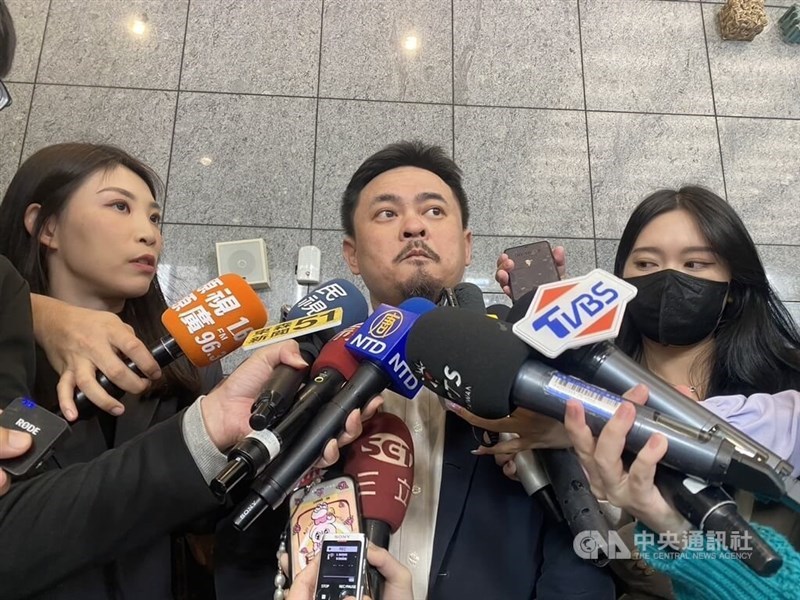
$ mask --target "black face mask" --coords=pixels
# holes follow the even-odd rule
[[[642,335],[661,344],[683,346],[695,344],[706,338],[714,332],[722,316],[730,283],[713,281],[692,276],[669,268],[658,272],[638,277],[624,279],[638,288],[638,294],[627,306],[627,313]]]

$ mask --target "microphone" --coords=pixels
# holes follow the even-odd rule
[[[571,484],[577,489],[576,480],[585,477],[576,458],[557,450],[549,451],[540,450],[536,452],[530,449],[515,453],[514,460],[517,475],[527,494],[535,498],[554,521],[559,522],[564,521],[564,515],[559,505],[559,497],[547,474],[552,471],[564,474],[563,478],[559,480],[564,484],[561,489],[564,505],[572,508],[577,504],[579,508],[569,511],[569,515],[601,515],[598,502],[593,496],[578,498],[569,493]],[[483,300],[483,294],[479,287],[465,281],[454,288],[454,306],[482,314],[488,313]],[[514,434],[486,432],[490,439],[501,440],[513,439]],[[580,529],[575,530],[576,533],[588,529],[601,529],[605,527],[605,520],[601,518],[594,526],[586,524]],[[495,305],[502,308],[506,314],[510,309],[504,305]],[[583,488],[588,489],[588,482],[584,482]],[[573,496],[568,502],[566,495]],[[546,469],[541,463],[546,462]],[[575,475],[570,479],[569,474]]]
[[[513,334],[507,324],[447,308],[440,308],[420,317],[408,337],[407,355],[419,373],[424,373],[424,384],[432,388],[440,384],[449,399],[466,407],[474,413],[485,418],[498,418],[508,415],[514,406],[520,406],[563,421],[567,400],[574,398],[583,403],[588,425],[596,436],[624,399],[570,376],[565,375],[538,361],[531,359],[529,347]],[[772,469],[748,456],[738,453],[729,441],[688,427],[645,406],[634,405],[637,412],[636,420],[626,439],[626,448],[635,452],[642,448],[652,434],[658,432],[668,438],[669,448],[663,462],[681,472],[695,475],[712,483],[725,483],[772,498],[780,498],[785,492],[782,482]],[[479,343],[482,352],[474,352]]]
[[[495,304],[488,307],[486,311],[488,315],[492,315],[498,319],[502,321],[511,322],[508,318],[509,313],[511,309],[509,306],[502,304]]]
[[[174,303],[162,314],[162,323],[170,335],[164,337],[150,350],[160,367],[165,367],[184,355],[197,367],[204,367],[218,360],[238,348],[252,330],[263,327],[267,320],[267,312],[257,294],[243,278],[235,274],[225,274],[208,282]],[[80,420],[92,417],[97,409],[83,391],[79,391],[73,396]],[[126,393],[110,381],[106,375],[98,372],[97,380],[106,392],[113,397],[120,398]],[[125,364],[139,376],[144,376],[132,360]]]
[[[395,533],[404,519],[411,495],[414,473],[414,448],[410,432],[404,422],[393,414],[382,412],[365,422],[362,435],[350,446],[348,455],[344,463],[344,472],[356,479],[362,514],[362,523],[368,540],[381,548],[388,549],[391,533]],[[372,600],[381,600],[383,592],[383,576],[374,568],[368,565],[368,576]]]
[[[731,551],[743,550],[737,555],[748,567],[760,576],[770,576],[776,573],[783,564],[783,560],[738,512],[736,503],[722,487],[710,485],[692,478],[684,476],[669,468],[659,466],[656,472],[655,483],[662,493],[690,523],[703,531],[710,532],[717,536],[719,532],[725,532],[725,545]],[[733,547],[730,540],[736,542],[740,540],[748,545],[745,549]]]
[[[406,359],[406,340],[408,333],[419,314],[434,308],[433,302],[419,298],[410,298],[397,308],[381,304],[347,342],[346,347],[363,361],[351,378],[329,403],[325,404],[306,429],[307,435],[298,438],[289,450],[256,480],[238,515],[234,518],[234,526],[241,531],[245,530],[271,505],[274,509],[281,504],[294,485],[320,455],[326,443],[341,431],[350,412],[363,407],[387,387],[410,399],[414,397],[421,387]]]
[[[353,325],[364,321],[368,313],[368,307],[363,295],[353,283],[343,279],[334,279],[323,284],[296,303],[289,312],[286,320],[293,320],[338,308],[343,308],[342,323],[336,327],[298,338],[301,355],[309,365],[316,360],[323,345],[337,333]],[[249,424],[253,430],[263,430],[271,426],[283,417],[291,406],[299,388],[305,380],[309,369],[297,369],[284,365],[278,365],[271,374],[265,390],[254,404],[251,413]]]
[[[358,362],[344,346],[347,341],[359,327],[353,326],[338,334],[323,347],[311,370],[311,381],[301,390],[295,403],[284,418],[272,429],[254,430],[232,448],[228,454],[228,463],[210,484],[212,490],[219,498],[223,498],[244,479],[251,479],[257,476],[291,443],[324,403],[331,399],[339,390],[345,381],[351,378],[358,367]]]
[[[606,341],[567,351],[554,359],[536,355],[540,360],[617,394],[621,394],[640,383],[645,384],[649,390],[647,406],[664,416],[668,416],[700,432],[704,436],[722,437],[732,443],[738,453],[751,457],[754,461],[771,468],[781,480],[784,490],[780,497],[781,501],[795,510],[800,510],[800,481],[792,476],[793,466],[781,457],[715,415],[699,403],[678,392],[675,388],[633,360],[611,342]],[[515,322],[523,317],[533,299],[533,293],[528,292],[516,302],[509,313],[509,322]]]

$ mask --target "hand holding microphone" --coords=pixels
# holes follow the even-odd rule
[[[169,333],[151,348],[150,353],[159,366],[164,367],[184,355],[196,366],[204,367],[240,347],[249,332],[264,325],[267,319],[267,312],[258,296],[244,279],[237,275],[227,274],[214,279],[180,299],[162,314],[162,323]],[[74,404],[79,417],[86,418],[94,414],[95,406],[82,390],[75,394]],[[97,372],[97,383],[112,397],[121,398],[125,392],[111,381],[105,374]],[[142,374],[132,359],[126,367],[138,376]]]

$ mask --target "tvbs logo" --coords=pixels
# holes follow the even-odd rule
[[[598,530],[584,530],[576,535],[573,540],[573,547],[574,551],[580,558],[592,560],[601,560],[605,558],[612,559],[631,559],[631,552],[616,530],[609,530],[607,539]]]
[[[549,328],[558,338],[563,339],[573,332],[582,328],[587,321],[600,313],[619,298],[619,294],[616,290],[606,286],[602,280],[591,286],[588,293],[582,293],[570,301],[565,308],[557,304],[534,320],[532,325],[535,332],[545,327]]]

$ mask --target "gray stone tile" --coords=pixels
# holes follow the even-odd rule
[[[484,302],[487,308],[497,304],[501,304],[509,307],[512,305],[512,301],[509,297],[504,294],[500,293],[484,293]]]
[[[521,237],[474,236],[473,261],[466,271],[465,280],[477,285],[486,293],[502,293],[499,286],[495,280],[496,262],[500,254],[507,248],[539,241],[543,238]],[[567,277],[575,277],[583,275],[595,268],[594,242],[590,239],[570,239],[548,238],[551,248],[561,246],[565,248],[567,263]]]
[[[729,202],[739,213],[756,243],[797,244],[798,226],[798,199],[800,195],[800,152],[800,120],[788,121],[769,119],[719,118],[719,125]]]
[[[783,304],[787,309],[797,325],[800,327],[800,302],[787,302]]]
[[[164,249],[159,268],[159,279],[169,300],[174,300],[218,275],[215,247],[215,242],[263,237],[266,241],[271,284],[270,290],[260,290],[259,295],[269,311],[269,323],[280,321],[280,307],[284,304],[292,305],[306,294],[306,287],[297,285],[294,272],[297,253],[300,247],[309,243],[310,231],[303,230],[205,226],[165,224],[163,228]],[[240,349],[223,360],[223,368],[227,374],[250,354]]]
[[[758,249],[770,282],[781,300],[786,301],[800,301],[800,270],[798,266],[800,262],[800,246],[760,245]]]
[[[150,165],[162,178],[166,177],[175,111],[176,93],[159,91],[98,88],[46,85],[38,84],[35,91],[24,149],[25,158],[43,146],[55,143],[77,141],[112,144],[119,146]]]
[[[314,229],[312,233],[312,244],[320,248],[321,254],[321,267],[320,278],[322,282],[340,278],[353,282],[364,295],[368,301],[369,293],[361,278],[352,274],[349,269],[342,254],[342,242],[344,238],[344,232],[336,230],[324,230]]]
[[[783,42],[777,23],[785,9],[775,8],[767,10],[769,22],[765,30],[751,42],[724,41],[719,35],[718,6],[703,6],[708,39],[708,46],[717,112],[721,115],[767,116],[800,118],[800,76],[797,47]]]
[[[0,112],[0,129],[3,133],[0,145],[0,202],[6,189],[18,167],[23,144],[24,132],[30,106],[33,84],[9,83],[7,86],[12,99],[12,104]]]
[[[498,3],[469,0],[454,0],[454,58],[455,103],[465,104],[549,108],[584,108],[577,3],[567,0],[540,0],[534,3],[524,0]]]
[[[352,175],[361,163],[370,155],[388,144],[402,140],[420,139],[428,143],[441,145],[449,155],[452,151],[452,108],[448,106],[355,101],[321,100],[319,106],[315,171],[314,226],[330,228],[341,226],[339,213],[341,196]]]
[[[13,64],[7,80],[18,82],[35,82],[37,65],[41,49],[47,15],[49,0],[9,0],[5,3],[13,19],[17,42]]]
[[[177,90],[188,0],[131,0],[124,2],[113,0],[52,0],[38,78],[42,82]]]
[[[596,239],[597,267],[605,270],[613,274],[614,270],[614,263],[619,240]]]
[[[288,95],[315,95],[317,86],[321,15],[321,0],[293,0],[289,2],[233,2],[214,0],[192,3],[190,7],[181,81],[182,89]]]
[[[582,112],[474,107],[455,107],[455,158],[465,173],[465,187],[471,202],[471,227],[478,235],[591,237],[592,222],[584,116]]]
[[[405,101],[452,102],[451,41],[451,7],[449,2],[432,2],[424,0],[326,0],[324,8],[320,95],[325,97]]]
[[[591,109],[678,113],[713,114],[712,98],[700,7],[692,3],[670,2],[599,0],[581,0],[580,7],[587,108]]]
[[[170,222],[243,225],[255,225],[267,227],[310,227],[315,103],[314,99],[266,97],[221,94],[181,93],[175,130],[169,186],[165,218]]]
[[[614,238],[620,235],[634,207],[649,194],[660,188],[676,189],[687,184],[699,184],[709,188],[720,195],[724,195],[722,173],[715,120],[711,117],[606,113],[589,113],[588,118],[596,237]]]

